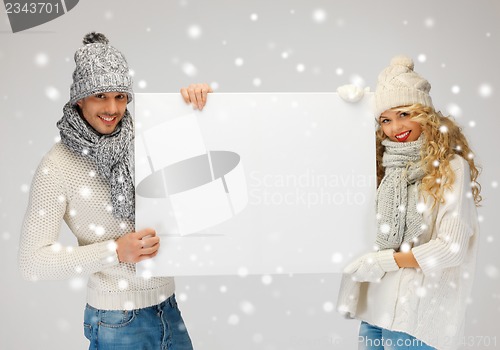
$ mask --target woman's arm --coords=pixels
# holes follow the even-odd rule
[[[427,242],[412,248],[411,252],[424,274],[428,274],[438,270],[458,266],[471,254],[471,241],[478,233],[477,212],[474,200],[471,194],[470,173],[468,164],[462,157],[456,156],[450,163],[455,173],[455,181],[451,190],[445,192],[445,203],[440,205],[436,216],[436,222],[433,229],[436,231],[436,237]]]

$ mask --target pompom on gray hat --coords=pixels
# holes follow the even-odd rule
[[[83,43],[84,45],[75,52],[74,58],[76,65],[73,75],[73,82],[70,89],[70,102],[73,106],[78,100],[97,93],[112,92],[123,92],[128,94],[128,102],[133,100],[132,78],[129,73],[128,64],[123,54],[115,48],[109,44],[109,40],[101,33],[92,32],[84,36]]]
[[[429,94],[431,87],[429,82],[414,71],[414,63],[412,59],[404,55],[400,55],[394,57],[391,61],[389,66],[379,74],[377,86],[374,95],[374,113],[377,118],[386,110],[397,107],[415,104],[421,104],[433,108],[432,100]]]

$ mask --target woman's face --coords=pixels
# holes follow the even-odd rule
[[[422,128],[420,124],[410,118],[410,113],[408,112],[390,109],[383,112],[379,118],[379,123],[383,132],[391,141],[398,142],[411,142],[417,140],[422,132]]]

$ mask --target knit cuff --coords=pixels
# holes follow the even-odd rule
[[[110,240],[98,243],[98,252],[100,259],[101,264],[103,268],[111,267],[119,264],[118,255],[116,249],[117,246],[115,240]]]
[[[354,318],[356,314],[359,297],[360,293],[361,283],[352,280],[352,276],[349,274],[343,274],[339,290],[337,304],[337,311],[345,317],[348,318]]]
[[[377,260],[381,268],[386,272],[397,271],[399,268],[394,258],[394,253],[396,252],[392,249],[387,249],[381,251],[377,253]]]

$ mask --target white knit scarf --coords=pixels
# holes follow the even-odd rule
[[[76,153],[89,158],[96,164],[98,174],[104,178],[109,184],[111,189],[111,202],[113,209],[113,215],[118,218],[128,218],[133,220],[135,216],[135,193],[133,181],[133,150],[134,144],[133,121],[128,109],[112,134],[100,135],[80,116],[76,107],[67,102],[63,109],[63,117],[57,122],[57,126],[60,130],[61,142]]]
[[[378,229],[376,243],[379,249],[398,249],[403,242],[410,242],[422,233],[422,215],[417,211],[418,197],[418,188],[425,173],[422,168],[420,152],[423,144],[423,134],[418,140],[411,142],[394,142],[387,139],[381,142],[385,147],[382,163],[385,169],[385,175],[380,184],[377,193],[377,207]]]

